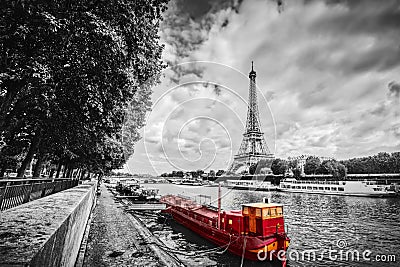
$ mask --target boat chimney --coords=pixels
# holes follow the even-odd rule
[[[263,199],[263,203],[268,203],[266,204],[270,203],[271,203],[271,202],[270,198],[264,197]]]

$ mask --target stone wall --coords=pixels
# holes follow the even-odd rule
[[[77,257],[86,226],[96,195],[96,184],[91,182],[30,202],[8,210],[0,212],[0,266],[73,266]]]

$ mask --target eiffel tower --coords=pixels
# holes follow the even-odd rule
[[[257,163],[261,160],[266,160],[272,162],[274,155],[270,151],[268,147],[264,138],[264,134],[261,130],[259,115],[257,96],[256,85],[256,73],[253,67],[253,61],[252,63],[252,68],[249,74],[250,83],[249,92],[249,99],[247,115],[246,127],[242,142],[238,152],[234,157],[234,161],[233,162],[228,170],[228,173],[236,173],[240,169],[244,168],[248,172],[250,166]],[[270,164],[265,167],[270,167]]]

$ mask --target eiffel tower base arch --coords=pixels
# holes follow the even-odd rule
[[[260,163],[258,167],[255,174],[268,174],[272,173],[271,168],[272,162],[275,158],[273,154],[266,155],[268,156],[263,155],[260,157],[255,156],[247,157],[234,157],[234,160],[230,166],[227,172],[227,174],[238,174],[243,172],[249,173],[249,168],[254,164]]]

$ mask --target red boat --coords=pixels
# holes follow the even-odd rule
[[[174,195],[167,195],[162,197],[160,201],[166,204],[167,208],[163,212],[171,214],[174,220],[208,240],[226,249],[232,253],[250,260],[256,261],[277,259],[281,260],[284,266],[286,265],[286,251],[289,245],[289,239],[285,231],[283,213],[283,205],[270,203],[251,203],[242,205],[242,210],[221,211],[220,205],[220,197],[218,203],[218,209],[208,206],[199,204],[188,198]]]

